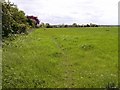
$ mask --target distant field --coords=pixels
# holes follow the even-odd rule
[[[12,41],[8,41],[6,40],[4,45],[3,48],[3,88],[74,88],[99,88],[114,87],[118,87],[118,31],[117,27],[110,28],[106,27],[102,28],[103,27],[99,28],[45,28],[37,29],[31,33],[27,35],[22,35],[18,37],[14,40]]]

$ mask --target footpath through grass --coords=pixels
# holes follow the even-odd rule
[[[92,88],[92,87],[96,88],[117,87],[118,87],[118,29],[116,28],[109,28],[105,27],[103,28],[54,28],[38,29],[27,35],[23,35],[16,38],[15,40],[11,41],[5,41],[3,48],[3,88],[57,88],[73,88],[71,87],[78,88]]]

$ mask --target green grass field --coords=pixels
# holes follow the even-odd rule
[[[118,87],[118,31],[117,27],[103,27],[105,28],[99,27],[101,28],[47,28],[43,28],[37,29],[31,33],[27,35],[22,35],[17,37],[15,40],[11,41],[6,40],[3,49],[3,88],[99,88],[114,87]]]

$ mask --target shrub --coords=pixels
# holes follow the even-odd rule
[[[18,27],[19,28],[19,32],[20,34],[23,33],[27,33],[27,26],[24,24],[19,24]]]
[[[19,30],[19,24],[18,23],[14,23],[12,26],[12,34],[17,34]]]

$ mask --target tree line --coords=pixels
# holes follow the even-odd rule
[[[85,24],[81,25],[77,24],[78,23],[74,23],[71,25],[64,24],[58,25],[51,25],[48,23],[41,23],[39,27],[50,28],[61,28],[74,27],[98,27],[100,25],[89,23],[91,24],[89,24],[83,25]]]

